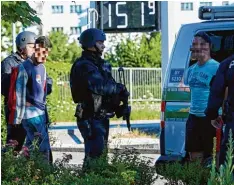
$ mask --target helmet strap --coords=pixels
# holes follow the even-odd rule
[[[102,53],[96,45],[96,43],[94,46],[96,50],[96,52],[101,58],[102,54]]]
[[[23,53],[23,51],[20,47],[17,52],[18,52],[18,54],[22,57],[20,58],[26,59],[28,57],[25,53],[24,51]]]

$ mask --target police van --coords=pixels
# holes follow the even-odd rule
[[[161,122],[160,145],[161,155],[156,162],[156,164],[168,161],[182,160],[186,157],[185,144],[185,128],[190,106],[190,92],[189,87],[183,84],[183,75],[185,70],[196,62],[191,57],[191,53],[190,48],[195,34],[200,31],[205,31],[210,37],[212,41],[212,46],[211,57],[217,61],[221,62],[222,61],[229,56],[234,53],[234,6],[204,6],[199,8],[199,18],[205,22],[186,24],[181,27],[174,45],[167,68],[164,81],[161,106]]]

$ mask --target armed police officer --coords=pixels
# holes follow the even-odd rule
[[[222,105],[224,100],[226,87],[227,89],[228,87],[228,91],[227,98],[224,104],[224,117],[225,129],[221,144],[219,160],[219,165],[224,164],[226,157],[227,150],[227,146],[229,135],[229,131],[231,128],[232,132],[232,137],[234,140],[234,55],[232,55],[221,63],[216,74],[216,76],[212,84],[208,104],[206,111],[206,115],[212,120],[210,124],[215,125],[217,124],[214,124],[216,118],[218,118],[218,111],[219,109]]]
[[[105,47],[104,42],[106,39],[106,35],[102,30],[91,28],[82,32],[79,38],[79,42],[83,48],[82,56],[76,60],[71,69],[70,78],[70,83],[73,100],[77,105],[75,116],[77,117],[77,125],[84,140],[85,148],[85,153],[84,166],[88,165],[88,160],[100,157],[103,153],[108,136],[109,128],[109,117],[114,115],[115,110],[120,108],[120,101],[125,101],[129,94],[124,85],[119,83],[116,83],[111,74],[111,68],[110,64],[101,58],[103,52]],[[117,111],[121,113],[125,111]]]

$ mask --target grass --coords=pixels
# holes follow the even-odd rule
[[[141,131],[137,129],[132,130],[131,132],[123,133],[118,133],[113,135],[112,138],[112,139],[121,138],[140,138],[138,137],[142,138],[140,137],[145,138],[158,138],[157,134],[149,134]]]

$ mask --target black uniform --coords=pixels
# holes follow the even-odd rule
[[[228,87],[228,91],[227,102],[226,101],[224,112],[225,116],[224,120],[225,124],[225,129],[220,151],[220,164],[224,164],[225,159],[227,150],[227,146],[226,145],[228,142],[229,131],[231,128],[233,135],[233,141],[234,139],[234,55],[233,55],[222,62],[221,63],[217,72],[211,88],[208,104],[205,114],[212,120],[216,119],[218,116],[218,111],[219,109],[222,105],[224,100],[224,96],[226,87]]]
[[[71,69],[70,78],[70,83],[73,99],[76,104],[77,102],[77,109],[75,115],[77,118],[77,124],[85,143],[85,160],[88,157],[93,158],[98,157],[102,154],[105,147],[105,144],[108,138],[109,127],[109,123],[108,114],[114,111],[115,107],[119,107],[121,97],[125,98],[126,91],[124,86],[115,82],[111,75],[111,67],[109,63],[100,58],[100,57],[97,53],[90,51],[86,50],[82,52],[82,56],[74,63]],[[114,97],[120,97],[119,99]]]

